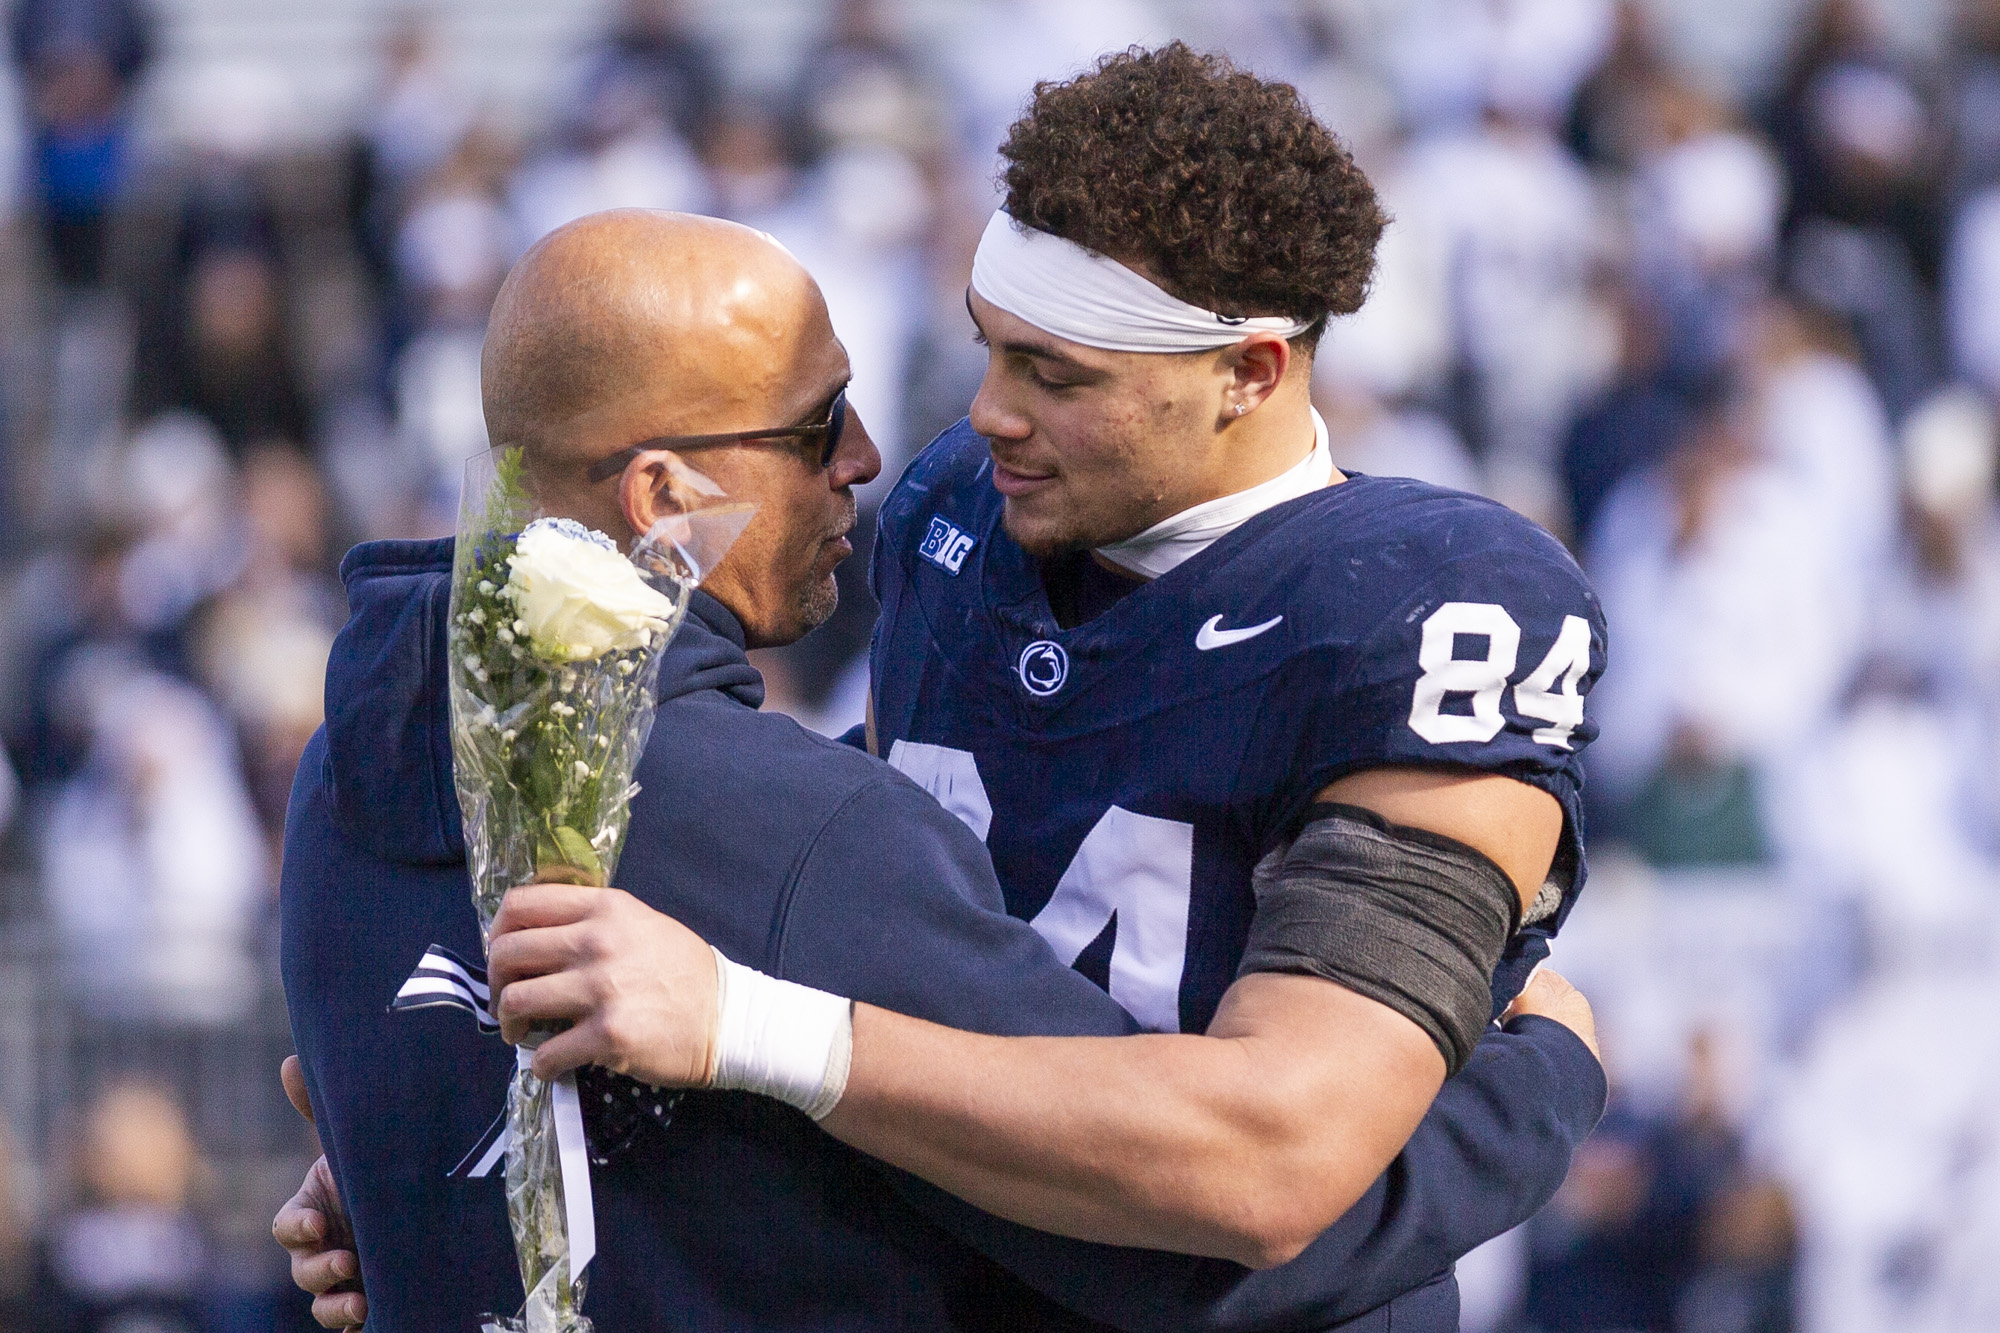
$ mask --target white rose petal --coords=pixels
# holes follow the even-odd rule
[[[530,525],[518,541],[507,589],[519,614],[515,631],[531,639],[538,654],[551,661],[592,661],[607,652],[647,647],[655,630],[665,629],[675,608],[668,598],[647,584],[629,560],[597,540],[595,534],[580,538],[545,521]]]

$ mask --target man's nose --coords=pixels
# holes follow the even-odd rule
[[[1003,387],[995,358],[989,361],[989,366],[969,409],[969,423],[978,434],[989,439],[1023,440],[1032,433],[1032,423],[1023,415],[1006,407]]]
[[[848,418],[830,468],[832,488],[839,489],[865,484],[879,475],[882,467],[881,457],[858,412],[850,403],[847,408]]]

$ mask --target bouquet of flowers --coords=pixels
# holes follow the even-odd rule
[[[754,507],[732,503],[706,478],[668,454],[667,515],[624,556],[610,538],[568,519],[539,517],[519,449],[482,454],[467,465],[449,606],[449,684],[455,783],[461,806],[474,903],[486,935],[508,889],[534,882],[608,886],[628,828],[633,773],[652,726],[660,661],[698,583],[740,533]],[[508,1097],[507,1200],[527,1300],[519,1317],[488,1326],[509,1333],[587,1333],[592,1325],[580,1313],[584,1270],[595,1250],[586,1153],[573,1075],[546,1085],[528,1069],[533,1038],[524,1045]]]

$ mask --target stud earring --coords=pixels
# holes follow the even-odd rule
[[[1240,402],[1234,406],[1234,414],[1239,417],[1246,413],[1248,409],[1248,405]]]

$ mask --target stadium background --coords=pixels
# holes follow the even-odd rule
[[[895,470],[966,405],[983,365],[960,304],[972,246],[993,198],[993,148],[1028,88],[1107,49],[1179,35],[1298,85],[1371,170],[1395,215],[1372,303],[1329,335],[1316,390],[1343,465],[1483,490],[1550,525],[1583,556],[1606,601],[1614,646],[1591,760],[1593,884],[1555,956],[1598,1003],[1614,1109],[1544,1216],[1464,1264],[1467,1330],[1920,1331],[2000,1329],[2000,953],[2000,517],[1993,404],[2000,391],[2000,3],[1984,0],[842,0],[433,0],[16,0],[0,99],[0,1228],[0,1333],[36,1328],[31,1311],[135,1289],[187,1294],[194,1316],[147,1330],[308,1327],[265,1228],[314,1150],[274,1078],[288,1041],[274,958],[275,849],[292,765],[319,718],[322,662],[344,606],[331,571],[351,541],[445,530],[461,458],[481,446],[476,351],[492,290],[525,243],[571,216],[621,203],[715,211],[773,230],[819,275],[858,372],[853,398]],[[768,657],[774,703],[827,730],[858,716],[869,606],[856,557],[840,619],[796,650]]]

